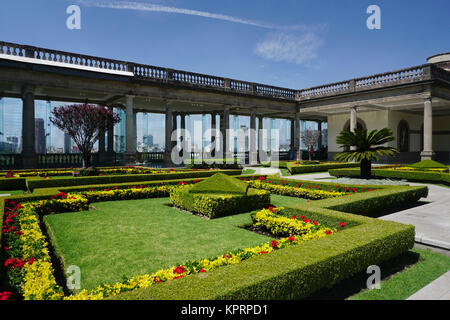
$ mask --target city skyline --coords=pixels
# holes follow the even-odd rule
[[[36,100],[35,105],[35,114],[36,122],[42,120],[42,124],[40,136],[41,142],[36,142],[36,152],[44,150],[48,153],[62,153],[68,150],[73,151],[74,144],[72,140],[68,148],[65,147],[65,136],[63,132],[52,124],[49,120],[51,110],[56,107],[72,103],[62,102]],[[0,143],[6,143],[8,138],[16,138],[19,142],[14,152],[19,154],[21,146],[20,142],[22,135],[22,103],[21,99],[13,98],[0,98]],[[136,114],[136,131],[137,135],[136,144],[138,151],[143,151],[144,137],[146,134],[152,136],[152,151],[163,151],[165,136],[164,114],[147,113],[146,117],[144,113],[140,112]],[[211,116],[208,114],[204,115],[189,115],[186,119],[186,129],[191,133],[191,139],[187,142],[196,148],[196,151],[200,150],[210,143],[208,137],[203,138],[198,128],[202,128],[203,133],[211,129]],[[278,119],[264,118],[263,123],[263,127],[267,129],[279,129],[279,145],[290,145],[290,120]],[[115,126],[115,140],[114,149],[118,152],[125,152],[125,147],[124,133],[125,128],[124,123],[124,115],[123,111],[119,109],[115,109],[122,117],[121,122]],[[230,115],[230,128],[236,130],[243,127],[250,128],[250,118],[245,116],[238,116]],[[301,121],[301,130],[304,131],[307,127],[317,131],[317,123],[308,121]],[[98,141],[94,145],[94,151],[98,151]],[[45,145],[44,149],[39,149],[37,145]],[[323,131],[326,132],[326,123],[323,123]],[[38,141],[38,129],[34,133]],[[178,119],[178,127],[181,127],[180,119]],[[144,122],[144,119],[148,120],[147,127]],[[5,153],[2,149],[0,152]],[[143,132],[147,129],[147,133]]]

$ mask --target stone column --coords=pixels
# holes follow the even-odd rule
[[[134,141],[135,134],[134,121],[133,103],[134,95],[126,95],[126,121],[125,125],[126,137],[126,144],[125,161],[127,165],[134,165],[136,160],[136,151]]]
[[[22,164],[24,168],[36,168],[38,164],[37,157],[35,149],[35,108],[34,91],[34,87],[30,86],[24,86],[22,90],[23,113],[22,120]]]
[[[105,160],[105,155],[106,151],[105,146],[106,143],[105,138],[105,131],[101,131],[99,132],[98,145],[98,163],[95,165],[104,164]]]
[[[261,114],[258,118],[258,161],[261,162],[260,155],[263,151],[263,120],[264,118]]]
[[[107,131],[107,151],[106,162],[109,164],[115,164],[115,160],[114,143],[114,126],[111,122],[111,124],[108,124]],[[113,111],[113,107],[107,107],[112,111]]]
[[[184,135],[180,136],[180,142],[182,145],[183,150],[182,153],[182,158],[185,160],[189,158],[190,156],[188,152],[187,151],[186,129],[186,116],[183,112],[181,115],[180,113],[180,128],[183,132],[183,134]]]
[[[230,155],[229,146],[229,141],[227,132],[229,129],[230,106],[225,106],[220,121],[220,129],[222,137],[221,147],[223,155],[223,158],[231,158],[232,156]]]
[[[171,137],[173,129],[172,101],[168,100],[167,102],[166,100],[165,122],[165,145],[164,160],[164,164],[166,167],[170,167],[174,164],[173,163],[171,159],[172,144]]]
[[[211,138],[211,154],[212,158],[215,158],[216,144],[216,136],[217,134],[216,129],[217,131],[216,122],[216,113],[212,112],[214,113],[211,113],[211,133],[212,131]]]
[[[295,121],[296,120],[292,119],[290,121],[290,152],[292,155],[292,159],[294,159],[295,155]],[[291,156],[290,159],[291,161]]]
[[[355,106],[351,106],[350,109],[350,131],[353,132],[354,132],[357,127],[357,107]],[[356,146],[353,146],[349,149],[352,150],[356,150]]]
[[[423,134],[424,148],[421,154],[421,160],[432,160],[435,155],[432,144],[433,140],[433,136],[432,109],[432,97],[427,97],[424,101],[424,121],[423,119],[424,127]]]
[[[294,159],[298,161],[302,160],[301,153],[300,142],[301,136],[300,113],[298,112],[296,112],[294,121],[295,133],[294,148],[295,152]]]
[[[319,151],[322,147],[322,121],[318,121],[318,130],[319,134],[318,143],[318,149]]]
[[[256,114],[255,109],[251,109],[250,122],[250,136],[249,138],[250,142],[249,155],[249,164],[254,166],[257,162],[257,155],[256,134]]]

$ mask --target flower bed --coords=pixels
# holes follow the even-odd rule
[[[218,298],[235,299],[279,298],[283,299],[304,297],[326,285],[331,285],[362,270],[371,264],[376,264],[409,249],[414,242],[414,228],[391,222],[367,218],[321,208],[321,206],[337,207],[344,212],[354,207],[354,201],[360,202],[358,208],[365,208],[376,199],[389,195],[395,198],[397,193],[402,195],[427,188],[421,187],[386,187],[371,193],[357,193],[357,198],[349,197],[332,198],[314,202],[314,206],[298,203],[298,209],[302,212],[293,219],[271,214],[276,210],[264,210],[258,215],[260,226],[280,235],[292,233],[289,237],[269,242],[261,246],[226,253],[213,259],[188,262],[148,275],[134,277],[127,281],[110,285],[101,286],[95,291],[85,291],[68,298],[74,299],[116,297],[126,298],[187,299],[214,299]],[[14,203],[6,202],[5,219],[2,226],[8,227],[3,232],[3,241],[8,249],[3,248],[9,259],[7,267],[15,271],[7,271],[12,283],[19,283],[15,278],[21,279],[20,284],[14,287],[26,299],[62,299],[62,293],[55,281],[45,238],[39,227],[39,216],[51,212],[55,213],[59,212],[85,210],[88,202],[96,199],[107,199],[122,198],[129,194],[123,190],[100,191],[96,197],[93,190],[90,201],[86,195],[59,194],[52,199],[26,203],[20,206]],[[342,222],[357,222],[357,227],[335,234],[333,228],[316,230],[315,219],[308,219],[308,214],[335,218],[339,218]],[[313,238],[306,246],[290,246],[303,242],[302,235],[308,234],[308,228],[303,224],[310,224],[309,232],[322,239]],[[181,292],[176,281],[165,281],[186,277],[189,290]],[[210,271],[217,269],[206,279],[194,275],[205,271]],[[255,257],[244,264],[237,263],[250,257]],[[152,286],[160,282],[167,282],[167,285]],[[278,230],[274,221],[278,221],[282,227]],[[232,264],[229,268],[216,268],[227,264]],[[383,207],[386,202],[382,199],[378,206]],[[135,190],[135,195],[147,190]],[[265,270],[262,275],[253,270]],[[325,238],[327,231],[334,236]],[[186,188],[173,187],[178,191]],[[411,198],[401,196],[408,202]],[[9,230],[11,226],[19,229]],[[264,254],[279,251],[271,255]]]
[[[249,185],[253,188],[267,190],[271,192],[271,193],[288,196],[297,197],[314,200],[338,197],[346,195],[346,193],[333,191],[321,190],[316,184],[316,188],[314,189],[310,186],[306,188],[301,187],[301,183],[297,183],[298,185],[294,187],[286,185],[281,185],[273,183],[268,182],[267,180],[262,178],[262,179],[248,181]],[[354,192],[358,191],[354,188]],[[288,182],[285,183],[288,184]]]

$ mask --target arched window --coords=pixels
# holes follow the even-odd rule
[[[400,152],[409,152],[409,136],[410,132],[409,131],[409,127],[408,123],[404,120],[400,120],[397,131],[397,147]]]

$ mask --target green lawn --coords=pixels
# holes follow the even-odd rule
[[[391,275],[381,282],[381,288],[370,290],[365,289],[359,293],[354,295],[349,298],[351,300],[404,300],[445,273],[450,270],[450,257],[432,252],[429,250],[414,249],[409,252],[419,255],[417,263],[407,267],[402,271]],[[383,269],[381,269],[382,275],[383,273]]]
[[[0,191],[0,194],[4,194],[17,195],[23,195],[24,193],[24,191],[22,190],[8,190],[6,191]]]
[[[90,289],[101,283],[113,283],[138,274],[150,273],[163,268],[167,268],[189,260],[212,257],[230,250],[259,245],[268,241],[267,237],[237,227],[251,222],[250,214],[242,214],[219,219],[209,220],[166,206],[169,202],[168,198],[156,199],[134,200],[97,203],[93,204],[95,209],[88,211],[44,216],[56,253],[61,256],[65,266],[76,265],[82,269],[82,287]]]

